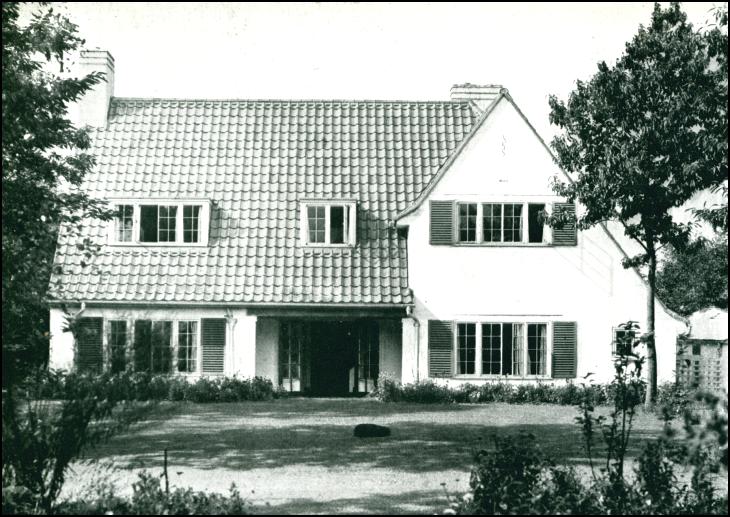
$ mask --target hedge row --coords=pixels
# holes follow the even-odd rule
[[[377,399],[386,402],[437,403],[485,403],[498,402],[516,404],[546,404],[577,405],[587,394],[595,405],[613,404],[615,386],[608,384],[577,385],[571,382],[556,385],[540,383],[512,384],[500,381],[492,382],[478,385],[467,383],[454,387],[443,386],[429,379],[408,384],[402,384],[387,375],[381,375],[376,390],[372,393]],[[669,383],[659,386],[657,403],[661,406],[670,406],[677,412],[690,403],[692,394],[673,383]]]
[[[152,400],[186,401],[202,403],[213,402],[233,402],[270,400],[279,394],[269,379],[259,377],[249,378],[227,377],[203,377],[193,380],[178,376],[154,374],[143,372],[126,372],[115,374],[68,373],[61,371],[48,371],[38,373],[28,385],[34,392],[34,397],[49,399],[70,399],[81,386],[93,382],[100,391],[97,396],[117,400],[147,401]]]

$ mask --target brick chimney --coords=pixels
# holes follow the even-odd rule
[[[450,93],[451,100],[468,100],[473,101],[483,112],[501,92],[508,91],[500,85],[474,85],[470,83],[465,83],[452,86]]]
[[[69,115],[76,126],[81,127],[88,125],[95,127],[106,127],[110,101],[114,93],[114,59],[108,51],[98,50],[82,50],[77,67],[78,77],[83,77],[92,72],[101,72],[105,77],[90,90],[73,106],[69,110]]]

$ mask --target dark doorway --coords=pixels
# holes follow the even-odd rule
[[[312,349],[310,366],[311,370],[311,394],[318,396],[340,396],[347,395],[350,391],[350,381],[351,371],[357,366],[357,359],[355,333],[354,325],[350,322],[314,322],[311,327],[312,331],[311,339]]]

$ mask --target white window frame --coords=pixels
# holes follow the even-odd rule
[[[210,221],[211,217],[211,203],[209,199],[195,198],[178,199],[166,198],[148,199],[132,198],[110,198],[109,202],[115,210],[118,205],[133,205],[133,217],[132,242],[126,242],[118,241],[116,231],[116,216],[109,221],[108,242],[112,246],[159,247],[208,247]],[[141,210],[142,205],[156,205],[159,211],[159,206],[176,206],[175,233],[176,241],[168,242],[159,242],[159,223],[158,227],[158,242],[140,242]],[[197,205],[201,207],[198,217],[199,224],[198,231],[198,242],[184,242],[184,230],[183,219],[184,207],[190,205]]]
[[[356,243],[356,201],[349,199],[321,200],[306,199],[300,201],[300,242],[302,246],[315,248],[320,247],[344,248],[353,247]],[[309,242],[309,231],[308,208],[314,206],[318,207],[322,206],[325,207],[325,238],[323,243],[313,242]],[[344,214],[343,231],[347,230],[343,243],[331,243],[330,212],[332,206],[340,206],[344,207]]]
[[[454,358],[452,366],[455,379],[504,379],[511,380],[530,379],[537,380],[550,379],[552,375],[550,358],[552,353],[552,322],[538,319],[523,319],[506,317],[485,319],[478,318],[454,320],[453,342]],[[482,324],[519,324],[523,326],[522,339],[522,358],[521,365],[524,373],[519,375],[509,374],[488,374],[482,373],[482,360],[483,354],[482,343],[483,333]],[[458,324],[476,324],[475,335],[476,342],[475,365],[475,374],[464,374],[458,373],[459,354]],[[545,367],[545,374],[529,374],[528,333],[529,324],[541,324],[546,326]],[[501,371],[504,367],[504,357],[501,353]],[[501,337],[503,347],[504,332]]]
[[[477,200],[460,200],[455,202],[453,243],[458,246],[518,247],[522,246],[531,247],[543,247],[552,245],[551,233],[546,225],[544,225],[542,242],[529,242],[529,205],[536,204],[544,204],[546,208],[550,205],[549,201]],[[483,217],[485,204],[501,205],[501,241],[485,241],[483,234],[484,221]],[[504,223],[505,214],[504,205],[522,205],[521,220],[522,237],[520,241],[504,241],[505,228]],[[460,205],[476,204],[477,208],[476,227],[476,241],[460,241]]]
[[[183,318],[178,320],[174,320],[174,328],[173,333],[174,345],[173,349],[174,355],[173,368],[173,372],[178,375],[198,375],[201,370],[201,362],[202,358],[201,353],[201,324],[199,319],[189,318]],[[195,323],[195,367],[194,371],[188,371],[182,372],[178,370],[179,336],[180,336],[179,327],[180,323]]]

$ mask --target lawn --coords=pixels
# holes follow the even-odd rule
[[[485,405],[442,405],[386,404],[368,399],[324,399],[295,398],[263,402],[215,404],[170,403],[160,407],[153,417],[98,448],[91,456],[117,468],[113,475],[127,490],[140,468],[161,472],[165,447],[169,450],[169,471],[172,484],[225,492],[233,481],[254,505],[271,505],[260,509],[267,513],[433,513],[446,506],[444,487],[453,494],[467,489],[472,450],[489,443],[490,435],[516,433],[519,429],[533,433],[545,451],[558,460],[583,468],[587,463],[582,450],[579,426],[574,423],[577,409],[569,406],[489,404]],[[652,415],[640,414],[636,422],[630,454],[635,456],[642,440],[660,433],[661,423]],[[67,485],[71,494],[104,475],[100,468],[79,464]],[[393,434],[387,438],[358,439],[352,436],[353,426],[364,421],[390,426]]]

